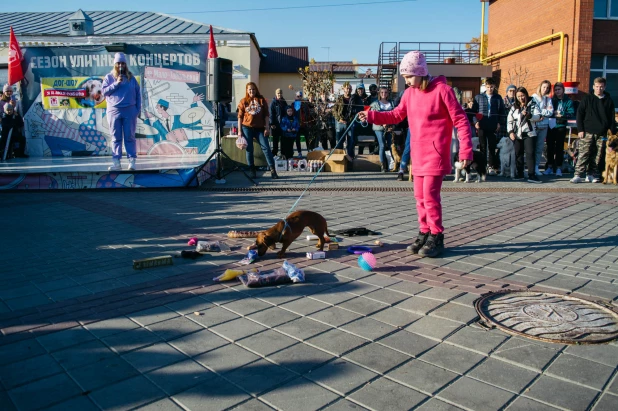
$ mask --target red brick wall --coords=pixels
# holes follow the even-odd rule
[[[614,55],[618,55],[618,31],[618,20],[594,20],[592,34],[592,53],[595,54]]]
[[[489,55],[506,51],[560,31],[566,34],[563,71],[561,81],[580,81],[580,89],[587,88],[589,75],[592,35],[592,16],[594,0],[495,0],[490,3],[488,29],[488,51]],[[499,91],[502,95],[511,81],[508,73],[520,68],[529,72],[523,85],[532,93],[541,81],[547,79],[553,83],[558,80],[559,39],[555,39],[502,58],[493,62],[494,77],[499,81]]]

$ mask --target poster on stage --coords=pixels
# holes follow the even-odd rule
[[[106,100],[102,89],[104,77],[93,76],[91,77],[63,77],[41,78],[41,96],[43,107],[48,110],[65,109],[80,109],[87,108],[106,109]],[[135,76],[138,84],[142,84],[140,76]]]
[[[105,98],[101,91],[103,79],[113,69],[115,52],[107,51],[104,46],[94,45],[76,48],[67,46],[29,47],[24,49],[24,67],[25,76],[22,102],[28,150],[31,156],[57,157],[64,156],[111,156],[113,144],[108,122]],[[208,155],[214,151],[214,116],[211,104],[205,100],[208,44],[126,44],[124,52],[128,68],[139,81],[141,92],[141,111],[138,115],[136,129],[137,150],[139,156],[163,156]]]

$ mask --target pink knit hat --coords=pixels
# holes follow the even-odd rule
[[[423,77],[428,75],[428,71],[426,59],[422,53],[418,51],[411,51],[406,54],[402,60],[400,66],[400,74],[403,75],[419,76]]]

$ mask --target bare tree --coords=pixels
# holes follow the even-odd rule
[[[509,78],[509,84],[512,84],[519,88],[520,87],[525,87],[527,77],[528,77],[530,70],[526,67],[518,66],[514,65],[513,68],[509,69],[507,73]]]
[[[307,127],[309,136],[305,136],[311,139],[315,139],[324,131],[328,118],[332,114],[327,108],[328,98],[333,89],[334,77],[332,73],[328,70],[319,70],[313,71],[307,66],[298,70],[303,82],[303,89],[306,96],[309,101],[309,109]]]

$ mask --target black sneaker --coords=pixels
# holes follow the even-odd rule
[[[407,247],[407,251],[411,252],[413,254],[418,254],[419,250],[423,247],[427,240],[430,234],[429,232],[425,233],[424,233],[420,231],[419,232],[418,236],[414,243]]]
[[[534,174],[530,174],[527,180],[528,182],[537,184],[541,184],[543,182]]]
[[[271,178],[274,179],[279,179],[279,177],[277,173],[275,168],[273,168],[275,167],[271,168]]]
[[[444,248],[444,237],[442,232],[438,234],[429,234],[428,238],[423,247],[419,250],[418,255],[422,257],[436,258],[443,252]]]
[[[250,169],[249,174],[250,178],[255,179],[257,178],[256,170],[255,166],[251,166]]]
[[[404,173],[402,172],[398,172],[397,179],[397,181],[404,181]]]

